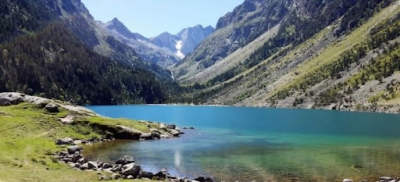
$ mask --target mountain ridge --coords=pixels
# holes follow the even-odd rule
[[[204,47],[207,38],[191,56],[172,68],[177,79],[190,90],[187,95],[192,98],[193,102],[215,105],[227,105],[295,108],[321,108],[347,110],[384,111],[389,107],[393,113],[399,108],[398,99],[399,78],[396,72],[399,45],[399,34],[397,34],[400,14],[399,1],[384,0],[378,1],[336,1],[332,2],[284,1],[267,1],[274,3],[280,3],[286,7],[286,15],[275,26],[270,28],[249,44],[244,45],[226,57],[222,56],[216,61],[204,66],[210,59],[208,50],[220,49],[216,47]],[[221,20],[217,30],[207,39],[223,37],[229,32],[235,32],[242,29],[237,24],[246,17],[259,19],[262,14],[256,12],[268,12],[265,5],[261,10],[258,1],[248,1],[244,3],[255,3],[253,7],[244,8],[244,14],[239,13],[245,5],[238,6],[234,12],[229,13]]]
[[[141,58],[157,64],[165,68],[166,68],[180,61],[184,56],[192,51],[206,36],[214,30],[211,26],[204,28],[200,25],[193,27],[186,28],[182,30],[177,34],[173,35],[167,32],[164,32],[157,36],[151,38],[147,38],[142,35],[138,33],[131,32],[125,25],[116,18],[112,19],[114,20],[104,23],[98,22],[101,27],[107,31],[108,31],[116,38],[120,41],[128,45],[136,50]],[[192,32],[197,31],[194,33]]]
[[[0,44],[2,52],[0,59],[5,61],[0,62],[1,74],[0,92],[17,91],[28,94],[39,95],[62,100],[70,100],[79,104],[110,104],[133,103],[157,103],[166,102],[167,94],[161,90],[161,85],[159,81],[166,77],[170,79],[169,73],[141,61],[134,50],[126,46],[100,31],[95,25],[94,19],[79,0],[60,0],[56,1],[46,0],[29,0],[13,1],[7,0],[0,5],[0,19],[5,23],[0,26],[0,36],[2,40]],[[154,76],[159,72],[159,77]]]

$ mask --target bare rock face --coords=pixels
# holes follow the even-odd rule
[[[59,108],[56,104],[52,103],[48,103],[45,107],[45,109],[51,113],[53,113],[60,112]]]

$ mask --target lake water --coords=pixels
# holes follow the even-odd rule
[[[340,112],[336,111],[279,109],[227,107],[187,106],[172,106],[150,105],[148,106],[95,106],[87,107],[102,115],[115,118],[121,117],[135,119],[155,121],[185,126],[194,126],[196,130],[183,130],[186,134],[178,138],[164,140],[146,141],[118,141],[94,145],[86,149],[86,155],[106,161],[114,161],[123,155],[133,155],[138,164],[148,171],[157,172],[164,167],[173,175],[190,177],[202,175],[210,176],[219,181],[315,181],[341,181],[345,178],[356,180],[367,179],[371,180],[381,176],[400,176],[400,115],[370,113]]]

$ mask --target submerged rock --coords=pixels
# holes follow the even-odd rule
[[[133,157],[125,155],[125,156],[122,157],[116,161],[116,164],[119,164],[123,166],[127,164],[134,163],[135,161],[133,158]]]

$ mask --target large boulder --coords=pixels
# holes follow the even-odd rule
[[[67,149],[68,153],[71,154],[76,154],[74,153],[79,152],[83,150],[82,147],[75,145],[73,146],[68,146]]]
[[[177,130],[172,129],[170,130],[169,131],[169,132],[172,136],[177,137],[181,134],[181,132]]]
[[[150,140],[154,139],[152,133],[143,133],[140,135],[140,139],[146,140]]]
[[[53,113],[60,112],[59,108],[56,104],[52,103],[48,103],[45,107],[45,108],[48,112]]]
[[[114,166],[108,163],[104,163],[102,166],[103,170],[104,169],[114,168],[112,167]]]
[[[167,128],[170,129],[176,129],[176,125],[172,125],[174,124],[170,125],[167,125]]]
[[[89,169],[88,163],[86,163],[82,164],[79,168],[82,170],[86,170]]]
[[[6,98],[0,98],[0,106],[10,106],[11,104],[10,99]]]
[[[89,161],[88,164],[88,169],[93,169],[97,170],[98,166],[97,162],[91,161]]]
[[[73,115],[69,115],[64,118],[60,118],[59,120],[64,124],[72,124],[76,121],[74,121],[74,116]]]
[[[89,162],[88,161],[86,158],[82,157],[83,158],[78,159],[77,163],[82,165]]]
[[[56,141],[56,145],[68,145],[72,144],[74,140],[72,138],[66,137],[68,138],[59,139]]]
[[[141,170],[141,167],[135,164],[135,163],[132,163],[124,165],[122,169],[121,174],[124,175],[128,176],[131,175],[136,178],[139,174]]]
[[[70,158],[73,160],[71,161],[75,163],[79,161],[78,160],[82,159],[84,157],[80,154],[72,154],[74,155]]]
[[[23,97],[25,96],[24,94],[8,92],[3,92],[5,93],[0,93],[0,106],[15,105],[19,104],[19,103],[23,102]]]

